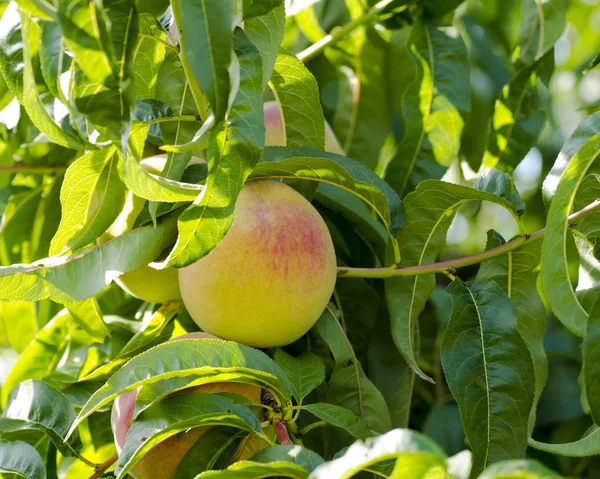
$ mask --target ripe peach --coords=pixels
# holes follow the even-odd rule
[[[336,279],[336,258],[331,236],[321,216],[305,198],[289,186],[273,180],[249,181],[241,191],[235,206],[235,220],[229,232],[216,248],[197,262],[179,270],[180,287],[184,303],[191,316],[202,329],[226,339],[257,347],[283,346],[297,340],[313,326],[325,308],[333,291]]]

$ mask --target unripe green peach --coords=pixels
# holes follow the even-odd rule
[[[285,133],[283,121],[279,105],[276,101],[269,101],[264,104],[265,138],[265,145],[270,146],[286,146],[285,141]],[[325,150],[332,153],[345,154],[329,124],[325,121]]]
[[[119,286],[131,295],[144,301],[155,303],[163,303],[171,301],[180,301],[182,300],[179,284],[178,273],[176,269],[169,267],[159,270],[155,269],[150,266],[142,266],[142,267],[125,273],[115,280]]]
[[[156,303],[162,303],[170,301],[181,301],[177,271],[173,268],[155,269],[149,266],[144,266],[138,269],[123,274],[116,280],[117,284],[130,294],[145,301]],[[105,234],[101,238],[102,242],[121,235],[130,230],[137,217],[144,207],[145,200],[129,192],[124,210]],[[167,154],[162,154],[142,159],[139,164],[149,173],[160,174],[164,168],[167,160]],[[203,160],[193,157],[190,163],[197,163]]]
[[[135,479],[172,479],[180,462],[199,438],[209,430],[212,426],[206,426],[191,429],[181,434],[172,436],[154,447],[135,464],[128,474]],[[126,435],[131,425],[138,389],[126,393],[118,397],[113,404],[111,422],[117,453],[121,453],[125,443]],[[192,387],[174,394],[183,394],[195,392],[213,393],[224,392],[238,394],[255,403],[261,403],[261,387],[240,383],[216,383]],[[217,338],[211,334],[203,333],[192,333],[170,340],[174,341],[189,338]],[[241,457],[247,456],[246,450],[250,446],[243,444],[243,450],[238,450],[236,454]],[[256,440],[252,440],[250,444],[255,445]]]
[[[333,291],[336,279],[336,258],[331,236],[321,216],[305,198],[289,186],[273,180],[249,181],[241,191],[235,206],[235,220],[225,238],[206,256],[191,265],[179,270],[180,287],[184,303],[191,316],[202,329],[226,339],[261,348],[286,345],[298,339],[312,327],[325,308]]]

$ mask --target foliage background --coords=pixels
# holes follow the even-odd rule
[[[317,81],[323,112],[349,155],[381,175],[413,123],[400,115],[403,96],[410,84],[406,44],[420,8],[430,8],[433,24],[453,25],[466,46],[469,84],[459,82],[461,63],[451,66],[446,93],[456,92],[459,115],[443,121],[465,123],[462,133],[448,142],[448,170],[442,169],[443,180],[471,187],[480,176],[481,162],[491,154],[489,122],[504,87],[521,69],[515,49],[530,26],[522,26],[523,6],[533,2],[513,0],[468,0],[464,2],[425,1],[421,2],[395,2],[375,27],[359,28],[333,48],[304,62]],[[435,385],[414,377],[391,341],[383,280],[345,279],[338,281],[336,302],[356,356],[352,363],[341,338],[328,336],[331,325],[325,317],[311,334],[312,350],[326,364],[328,385],[310,393],[308,402],[323,401],[343,405],[360,415],[355,387],[349,365],[363,368],[365,418],[371,428],[381,433],[393,427],[407,427],[424,432],[452,456],[466,448],[457,404],[448,389],[439,356],[443,356],[442,333],[450,318],[451,301],[446,289],[451,279],[438,274],[433,292],[418,320],[420,336],[418,366],[437,381]],[[114,357],[135,333],[160,318],[161,326],[151,333],[154,339],[165,339],[195,328],[185,313],[178,311],[156,316],[156,306],[140,303],[113,285],[96,297],[106,327],[99,324],[95,312],[69,311],[72,318],[49,332],[45,327],[63,308],[54,301],[25,302],[6,300],[0,301],[0,384],[10,381],[10,389],[26,377],[44,379],[63,390],[79,408],[99,384],[75,382],[103,365],[115,366]],[[511,172],[517,189],[526,206],[523,229],[529,233],[545,227],[547,211],[540,187],[566,141],[584,118],[600,109],[600,69],[588,67],[600,48],[600,3],[596,0],[565,1],[565,31],[559,35],[555,23],[546,27],[558,40],[546,59],[555,66],[546,79],[543,66],[537,64],[540,79],[522,108],[530,108],[532,134],[520,138],[517,153],[492,166]],[[1,265],[26,264],[47,256],[61,216],[57,207],[63,170],[78,154],[73,150],[35,139],[40,133],[7,85],[0,85],[0,166],[12,167],[16,158],[31,170],[26,174],[0,173],[0,210],[3,215],[0,250]],[[581,388],[582,340],[565,328],[550,312],[543,312],[547,325],[544,344],[548,359],[548,379],[540,399],[533,439],[543,443],[564,443],[578,440],[594,424]],[[518,233],[516,222],[506,208],[490,202],[470,202],[459,209],[438,257],[441,261],[477,253],[495,244],[488,231],[494,229],[506,240]],[[287,20],[283,46],[299,54],[332,28],[351,22],[354,7],[360,16],[367,8],[359,2],[328,1],[306,2],[288,2],[288,12],[300,12]],[[354,224],[321,195],[316,203],[332,230],[340,260],[353,266],[373,267],[381,246],[365,240]],[[526,455],[567,476],[592,478],[600,476],[600,460],[596,452],[583,458],[557,455],[529,447]],[[304,443],[329,460],[353,438],[332,428],[319,428],[304,436]],[[93,461],[103,461],[113,451],[108,431],[90,419],[84,454]],[[356,124],[348,125],[348,78],[360,78],[362,101]],[[47,78],[35,80],[42,103],[50,99],[55,119],[71,112],[53,97]],[[464,280],[493,278],[493,271],[474,265],[460,268],[457,275]],[[69,458],[60,464],[66,477],[82,477],[92,469]],[[570,275],[574,283],[581,279],[575,242],[568,242]],[[296,358],[308,348],[302,341],[285,349]],[[51,334],[37,350],[27,347],[39,334]],[[421,177],[442,177],[436,164]],[[111,332],[111,340],[98,343],[93,338],[103,338],[105,327]],[[185,133],[190,141],[199,125],[194,122]],[[195,105],[189,98],[182,113],[193,113]],[[404,196],[393,174],[385,178]],[[183,188],[174,193],[183,197],[195,194]],[[389,417],[379,408],[383,399],[389,408]],[[301,415],[300,428],[312,420]],[[19,2],[26,10],[37,2]],[[11,391],[2,389],[3,405]],[[42,450],[53,452],[46,438]],[[165,126],[162,140],[172,133]]]

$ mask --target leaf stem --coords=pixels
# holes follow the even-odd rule
[[[285,421],[281,419],[275,419],[274,424],[279,441],[280,444],[292,444],[286,425]]]
[[[109,467],[117,461],[118,457],[119,456],[115,453],[113,456],[103,463],[95,465],[95,470],[94,474],[88,479],[96,479],[100,478]]]
[[[331,46],[342,39],[356,28],[369,22],[379,13],[396,0],[381,0],[362,16],[357,18],[318,41],[298,54],[297,56],[301,61],[305,62],[320,54],[326,47]],[[395,11],[401,11],[409,7],[407,3]]]
[[[189,85],[193,95],[197,110],[202,122],[205,122],[208,116],[208,109],[205,95],[204,95],[187,59],[185,52],[184,36],[182,34],[182,14],[180,4],[180,0],[171,0],[172,11],[179,39],[180,51],[179,56]]]
[[[482,262],[518,249],[525,245],[542,238],[545,233],[545,228],[534,233],[520,236],[498,247],[483,252],[460,258],[453,259],[430,264],[405,267],[398,265],[382,268],[361,268],[339,267],[337,271],[339,277],[349,278],[353,277],[358,278],[380,278],[403,277],[413,276],[434,273],[440,273],[448,275],[453,275],[455,269],[480,263]],[[600,200],[599,198],[582,209],[574,213],[567,218],[570,224],[590,213],[600,208]]]

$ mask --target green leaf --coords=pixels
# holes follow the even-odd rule
[[[38,332],[37,311],[34,303],[26,302],[0,301],[0,329],[9,346],[13,348],[17,353],[21,354]],[[13,318],[20,318],[16,323]]]
[[[292,385],[292,393],[298,403],[301,403],[304,398],[325,380],[325,366],[321,360],[314,354],[306,352],[297,357],[293,357],[281,349],[277,349],[274,356],[275,362],[282,368]]]
[[[31,234],[35,224],[35,218],[40,205],[41,197],[43,192],[41,187],[35,188],[17,192],[10,197],[4,214],[2,220],[2,225],[0,233],[0,256],[4,264],[19,263],[28,262],[33,260],[28,253],[28,244],[31,240]]]
[[[318,333],[327,344],[334,358],[336,369],[347,365],[353,359],[354,355],[353,348],[340,323],[337,318],[338,310],[330,303],[317,322],[315,327]]]
[[[174,203],[194,201],[205,189],[204,185],[189,184],[167,178],[147,171],[140,165],[139,160],[142,154],[144,144],[148,131],[148,125],[136,123],[132,130],[130,146],[125,156],[120,163],[120,172],[125,184],[136,196],[150,200]],[[186,159],[189,161],[189,154]]]
[[[262,70],[260,52],[241,29],[236,29],[234,37],[234,51],[239,61],[240,73],[240,84],[226,122],[211,131],[211,145],[209,149],[209,174],[204,191],[188,209],[183,212],[178,221],[179,237],[168,261],[170,266],[181,267],[191,264],[206,255],[221,241],[233,222],[233,216],[236,199],[252,169],[259,160],[264,143],[264,132],[262,90]]]
[[[434,27],[426,25],[420,20],[413,24],[409,45],[415,67],[415,75],[412,82],[405,91],[402,98],[402,117],[405,127],[405,134],[398,146],[396,153],[385,169],[385,179],[401,196],[413,190],[423,179],[440,179],[458,154],[460,143],[460,139],[464,124],[463,116],[470,112],[469,72],[465,44],[454,27]]]
[[[170,437],[194,427],[218,425],[224,425],[238,428],[251,433],[261,433],[260,423],[255,414],[244,404],[248,402],[243,397],[239,400],[217,394],[194,393],[171,396],[145,410],[132,424],[126,435],[125,443],[115,467],[116,478],[123,478],[133,465],[154,446]]]
[[[53,372],[64,353],[70,340],[69,333],[70,314],[60,313],[43,327],[33,340],[21,354],[5,380],[2,387],[1,404],[5,406],[12,390],[20,383],[29,379],[37,379],[44,380]]]
[[[477,283],[464,283],[457,278],[448,288],[453,302],[452,316],[443,334],[441,345],[441,361],[449,387],[458,404],[464,429],[473,452],[473,465],[471,477],[475,477],[490,464],[505,459],[516,459],[524,457],[527,445],[528,431],[527,425],[535,394],[535,379],[532,361],[526,344],[519,334],[514,308],[509,297],[495,282]]]
[[[17,8],[15,4],[8,4],[8,8],[4,11],[0,20],[0,31],[2,31],[2,35],[0,35],[0,69],[7,86],[10,90],[17,98],[21,102],[23,98],[23,71],[24,67],[23,52],[23,43],[21,31],[21,23]]]
[[[453,403],[449,404],[436,404],[430,411],[423,425],[422,431],[444,449],[447,454],[458,454],[465,448],[465,436],[460,417],[458,406]]]
[[[48,89],[53,96],[59,99],[65,106],[70,107],[70,104],[65,97],[60,82],[60,76],[67,70],[70,65],[71,60],[65,52],[65,41],[59,24],[55,22],[43,22],[40,27],[39,50],[39,54],[40,68],[45,82]]]
[[[77,136],[59,126],[50,115],[44,102],[40,94],[39,87],[36,81],[34,69],[34,62],[38,62],[38,44],[41,36],[40,29],[28,16],[22,13],[21,16],[21,23],[23,43],[23,91],[20,100],[34,125],[52,141],[67,148],[78,149],[82,148],[86,145]]]
[[[58,228],[61,218],[60,208],[57,207],[60,202],[60,194],[64,178],[64,174],[59,174],[48,184],[44,185],[41,199],[38,210],[34,216],[35,220],[33,225],[31,237],[31,250],[30,257],[32,261],[40,259],[48,256],[52,239]]]
[[[521,478],[534,479],[561,479],[562,477],[535,460],[515,460],[513,461],[504,461],[493,465],[481,474],[478,479],[517,479]]]
[[[243,16],[245,20],[253,17],[265,15],[274,9],[283,5],[283,0],[243,0]]]
[[[86,376],[80,379],[82,381],[105,380],[134,356],[153,346],[170,339],[170,330],[168,326],[175,317],[180,314],[183,307],[181,304],[171,302],[164,304],[153,314],[148,322],[126,343],[113,360],[97,368]]]
[[[392,245],[396,251],[398,247],[395,239],[403,224],[404,220],[402,208],[402,202],[396,193],[380,178],[370,170],[358,163],[346,157],[307,148],[297,148],[265,147],[263,154],[262,161],[257,165],[252,173],[251,178],[295,178],[328,183],[349,191],[362,200],[374,210],[388,231]],[[395,254],[396,260],[399,261],[399,256]]]
[[[138,14],[133,0],[104,0],[102,5],[84,0],[58,0],[58,18],[69,49],[74,55],[75,61],[79,67],[74,74],[74,95],[77,109],[86,116],[93,125],[105,129],[106,134],[126,146],[131,124],[131,112],[135,99],[133,69],[134,50],[138,42]]]
[[[528,65],[541,58],[549,51],[550,51],[562,35],[566,25],[566,18],[567,2],[564,0],[523,0],[520,34],[519,35],[520,61]]]
[[[388,240],[388,235],[386,230],[373,213],[369,206],[358,197],[346,190],[327,183],[321,182],[318,187],[315,193],[315,200],[319,203],[325,206],[336,214],[341,216],[351,222],[361,233],[369,243],[379,245],[384,248]]]
[[[181,387],[174,389],[182,389],[195,385],[221,381],[219,374],[229,381],[235,378],[237,382],[243,382],[251,384],[258,384],[272,392],[280,405],[288,405],[291,386],[284,372],[265,354],[252,348],[236,343],[210,339],[184,339],[157,346],[135,357],[113,375],[90,399],[82,409],[77,419],[71,428],[71,433],[81,421],[103,406],[109,403],[122,393],[136,389],[141,386],[153,384],[165,379],[180,380]]]
[[[183,61],[188,63],[194,77],[187,80],[197,82],[206,96],[216,120],[220,121],[224,118],[227,111],[228,99],[230,92],[230,79],[228,70],[231,60],[231,53],[233,42],[232,28],[233,22],[233,2],[217,0],[177,0],[179,10],[180,8],[180,41]]]
[[[16,192],[9,198],[5,213],[3,214],[1,231],[0,232],[0,256],[4,264],[31,262],[33,258],[29,257],[27,244],[31,241],[31,234],[35,224],[35,218],[40,205],[41,197],[43,192],[41,187]]]
[[[47,479],[46,470],[44,462],[36,449],[27,443],[22,441],[11,442],[0,440],[0,472],[5,473],[13,473],[18,475],[27,479]]]
[[[61,201],[62,215],[59,227],[51,243],[50,254],[55,255],[76,250],[91,243],[104,233],[115,220],[125,204],[126,189],[119,176],[117,167],[118,159],[116,147],[109,146],[99,150],[93,150],[78,159],[68,168],[61,192]]]
[[[590,174],[585,177],[582,182],[577,191],[573,208],[574,211],[578,211],[584,208],[600,198],[600,175],[594,174]],[[600,215],[596,214],[590,214],[577,220],[576,230],[584,235],[589,239],[594,239],[600,237]]]
[[[135,0],[137,10],[142,15],[150,14],[155,17],[159,17],[164,14],[169,6],[169,0]]]
[[[600,427],[594,424],[585,433],[580,440],[567,443],[552,444],[540,442],[530,438],[529,445],[534,448],[552,454],[571,457],[583,457],[592,456],[600,454]]]
[[[176,52],[169,50],[160,66],[156,83],[156,99],[164,103],[177,115],[198,115],[194,98],[179,56]],[[178,144],[185,143],[192,141],[196,133],[200,128],[200,122],[168,122],[159,124],[164,143]],[[167,164],[163,171],[163,175],[177,181],[176,170],[183,168],[190,160],[192,154],[186,151],[181,153],[169,152]],[[163,145],[162,149],[167,150]]]
[[[76,417],[75,411],[68,398],[56,388],[42,381],[31,379],[20,383],[12,392],[0,419],[0,431],[4,433],[13,433],[21,431],[39,431],[49,436],[52,441],[64,456],[77,456],[82,445],[78,435],[74,435],[65,443],[65,438],[70,425]]]
[[[315,403],[303,406],[301,410],[305,410],[311,413],[321,420],[332,426],[340,428],[346,431],[356,439],[360,439],[364,440],[372,436],[373,434],[365,421],[357,416],[351,411],[345,408],[333,404],[321,403]]]
[[[263,72],[262,77],[262,87],[263,91],[267,88],[280,50],[280,46],[284,36],[285,24],[285,12],[284,5],[275,8],[265,15],[250,19],[244,20],[244,30],[250,39],[257,47],[261,55]]]
[[[48,21],[52,21],[54,16],[56,15],[56,9],[52,3],[52,2],[44,0],[17,0],[16,2],[20,8],[32,16],[38,17],[43,20]]]
[[[360,363],[334,370],[329,381],[327,393],[327,401],[350,410],[357,416],[365,420],[371,430],[380,433],[391,429],[391,417],[386,403],[381,393],[368,378]]]
[[[485,169],[477,179],[474,184],[474,188],[479,191],[490,193],[507,201],[512,207],[519,217],[525,212],[525,205],[521,200],[520,196],[512,179],[509,174],[492,169]]]
[[[487,149],[484,156],[483,164],[488,167],[496,167],[509,171],[513,171],[535,144],[546,122],[547,114],[545,102],[540,92],[541,86],[538,80],[548,85],[554,66],[554,51],[552,50],[533,64],[519,71],[511,81],[504,87],[500,98],[496,101],[492,121],[492,130],[490,135]]]
[[[208,471],[197,475],[195,479],[215,478],[232,479],[259,479],[271,477],[282,477],[294,479],[307,479],[309,472],[299,465],[288,462],[273,462],[266,464],[262,464],[249,461],[239,461],[224,470],[218,471]]]
[[[395,429],[375,438],[363,442],[357,441],[345,451],[343,455],[318,467],[308,478],[313,479],[349,479],[359,472],[370,468],[384,461],[393,460],[401,467],[408,462],[418,469],[418,464],[425,462],[429,468],[438,467],[445,471],[446,457],[443,451],[432,441],[420,433],[406,429]],[[424,475],[407,475],[411,472],[408,468],[403,475],[394,475],[395,478],[417,479],[424,479]]]
[[[378,317],[368,346],[368,369],[370,377],[376,387],[380,390],[386,401],[390,412],[393,427],[408,427],[414,383],[414,373],[407,364],[398,350],[390,333],[390,321],[383,317]]]
[[[544,343],[546,328],[546,311],[543,303],[537,291],[537,269],[540,263],[541,255],[541,245],[539,241],[523,245],[519,249],[486,261],[481,264],[477,277],[479,283],[494,281],[507,293],[514,306],[517,322],[517,329],[527,346],[533,362],[535,378],[535,391],[534,406],[531,410],[528,429],[531,434],[535,425],[537,405],[548,376],[548,367]],[[488,231],[488,242],[487,249],[499,246],[504,242]]]
[[[311,472],[325,461],[316,453],[309,449],[296,445],[277,445],[262,449],[251,457],[251,461],[265,464],[275,462],[279,463],[284,462],[296,464]]]
[[[97,301],[95,298],[90,298],[85,300],[71,303],[66,303],[65,305],[73,318],[96,342],[103,343],[110,334],[107,326],[104,321],[103,316]]]
[[[225,468],[238,447],[243,443],[243,438],[248,436],[247,432],[235,428],[224,426],[213,426],[200,436],[185,455],[177,467],[176,473],[173,479],[187,479],[202,471]]]
[[[165,44],[166,40],[166,33],[161,29],[159,24],[154,16],[148,13],[141,13],[139,16],[139,37],[133,60],[133,71],[135,83],[135,90],[136,98],[146,98],[144,99],[156,98],[156,90],[158,75],[166,55],[167,48]]]
[[[285,144],[289,147],[308,147],[323,150],[325,146],[325,122],[321,105],[319,99],[319,90],[315,78],[299,59],[294,54],[282,48],[276,61],[270,81],[271,88],[280,106],[285,132]]]
[[[344,91],[340,93],[339,103],[334,119],[335,131],[347,156],[373,170],[377,165],[380,152],[390,129],[391,113],[391,103],[388,99],[389,93],[389,86],[385,68],[386,58],[389,53],[386,37],[372,27],[366,28],[362,27],[355,30],[352,34],[350,52],[353,58],[348,62],[352,68],[345,66],[341,67],[338,75],[343,83]],[[352,8],[353,20],[365,14],[361,7],[355,12]],[[330,58],[335,55],[329,53]]]
[[[589,62],[583,71],[584,75],[595,68],[600,64],[600,48]]]
[[[436,17],[440,17],[456,9],[464,0],[424,0],[425,10],[428,16]]]
[[[421,182],[415,191],[406,196],[404,203],[406,215],[405,227],[398,238],[403,266],[415,266],[433,263],[444,245],[448,229],[458,207],[468,202],[480,200],[492,202],[502,206],[510,212],[519,224],[518,204],[512,203],[518,198],[510,196],[511,202],[488,191],[503,192],[492,186],[504,183],[496,179],[506,175],[496,170],[490,170],[477,185],[483,191],[435,180],[428,180]],[[418,317],[424,309],[427,300],[435,286],[435,275],[431,273],[409,277],[397,277],[384,280],[386,297],[393,337],[398,348],[413,371],[423,379],[432,381],[419,367],[416,360],[415,334]]]
[[[163,250],[172,243],[175,227],[173,219],[167,218],[155,227],[149,226],[138,228],[107,242],[72,255],[58,258],[54,257],[41,260],[29,265],[16,265],[0,267],[0,298],[21,301],[37,301],[48,298],[61,302],[68,302],[84,300],[97,294],[114,279],[124,273],[148,264],[158,257]],[[88,272],[94,270],[94,275]]]
[[[600,400],[599,395],[600,385],[598,381],[598,370],[600,367],[600,301],[596,293],[596,301],[590,313],[582,349],[583,361],[583,375],[585,392],[589,402],[590,412],[596,424],[600,423]]]
[[[578,300],[573,286],[570,282],[566,249],[569,222],[568,218],[578,189],[591,165],[600,154],[597,146],[600,139],[600,113],[596,113],[583,120],[564,145],[558,158],[543,185],[544,196],[547,201],[551,200],[542,251],[542,266],[541,277],[545,295],[554,313],[571,332],[583,338],[588,318],[588,314]]]

